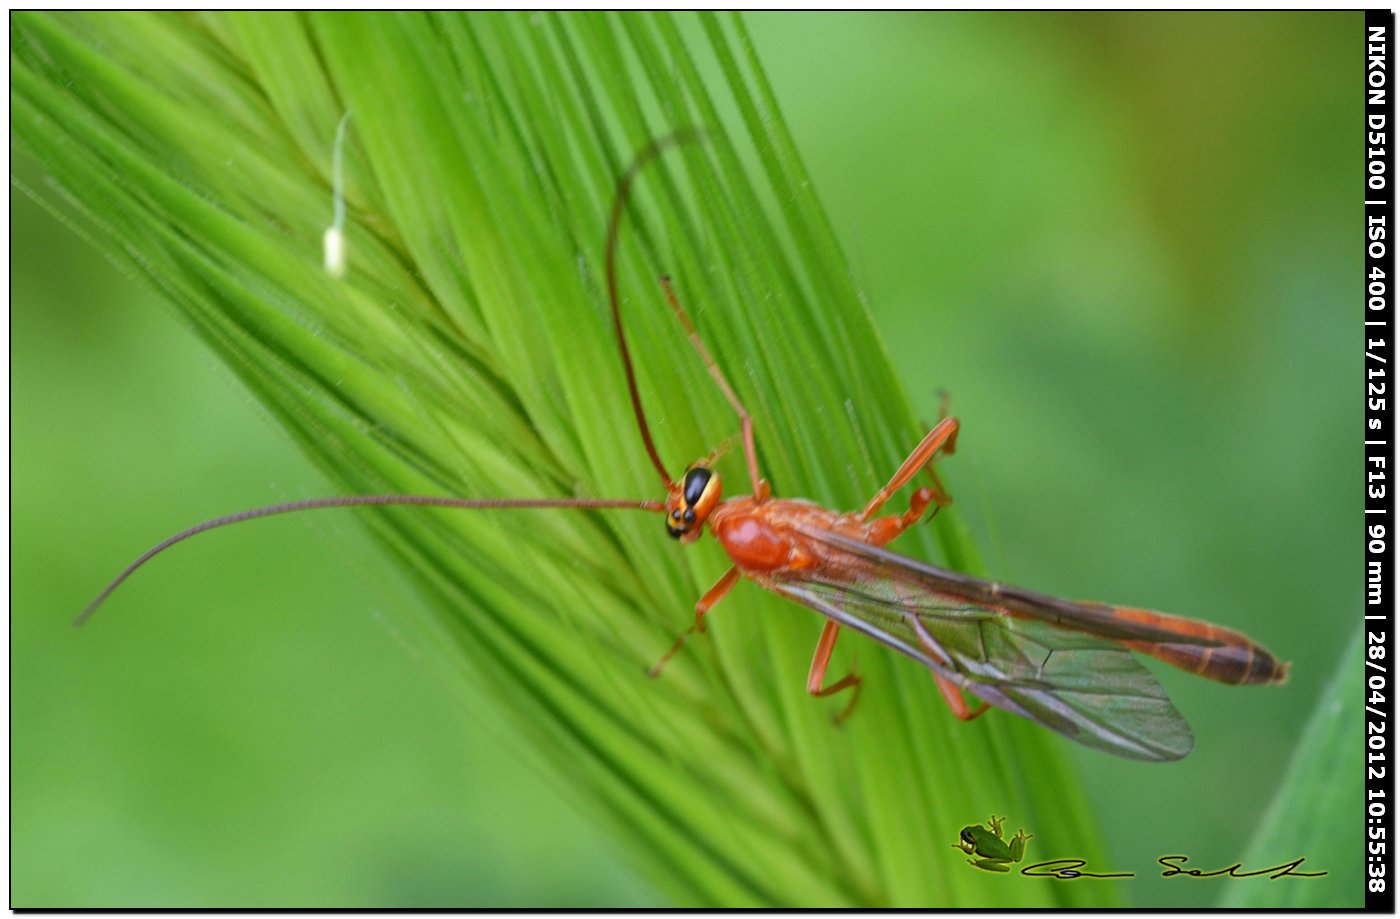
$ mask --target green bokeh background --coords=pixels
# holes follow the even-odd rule
[[[904,380],[931,421],[943,388],[965,426],[948,480],[996,576],[1047,592],[1149,606],[1241,627],[1295,664],[1284,688],[1233,689],[1166,672],[1162,678],[1197,732],[1198,750],[1181,764],[1148,766],[1075,749],[1114,863],[1104,869],[1139,873],[1122,891],[1136,905],[1211,904],[1229,883],[1154,879],[1155,856],[1173,851],[1215,868],[1239,859],[1360,616],[1360,134],[1361,14],[1134,14],[752,15],[747,20],[796,138]],[[48,214],[19,193],[12,196],[12,904],[19,906],[123,902],[315,905],[642,905],[662,902],[544,776],[520,766],[510,739],[457,688],[436,654],[405,622],[417,599],[350,518],[321,514],[222,533],[170,556],[126,588],[144,627],[123,626],[120,603],[82,633],[67,622],[124,562],[155,539],[204,516],[328,490],[229,375],[199,348],[155,292],[123,278]],[[1359,879],[1359,819],[1356,850],[1276,853]],[[22,159],[15,172],[33,186],[43,174]]]

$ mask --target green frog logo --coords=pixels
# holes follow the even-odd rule
[[[1003,826],[1006,818],[991,816],[986,828],[979,825],[966,826],[959,833],[959,841],[953,845],[969,856],[968,863],[983,870],[1006,873],[1010,871],[1010,865],[1022,861],[1028,840],[1034,838],[1022,829],[1008,842],[1004,838]]]

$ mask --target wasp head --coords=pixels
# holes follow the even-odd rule
[[[707,465],[698,463],[688,468],[680,483],[671,489],[666,503],[666,523],[668,533],[683,542],[692,542],[699,538],[706,520],[713,509],[719,502],[722,490],[721,477]]]

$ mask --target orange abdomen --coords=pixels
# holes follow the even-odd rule
[[[1123,641],[1124,645],[1184,670],[1221,682],[1233,684],[1261,684],[1280,683],[1286,681],[1288,665],[1274,657],[1269,651],[1239,632],[1210,623],[1134,608],[1114,607],[1113,612],[1116,617],[1195,637],[1220,642],[1214,646],[1153,642]]]

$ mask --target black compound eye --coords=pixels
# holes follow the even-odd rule
[[[703,467],[695,467],[687,472],[684,481],[684,499],[687,505],[694,506],[699,502],[712,476],[711,470]]]
[[[688,509],[684,512],[683,519],[688,524],[693,524],[696,519],[696,515],[693,509]]]
[[[681,520],[681,511],[678,509],[674,509],[671,514],[671,518],[675,520]]]

